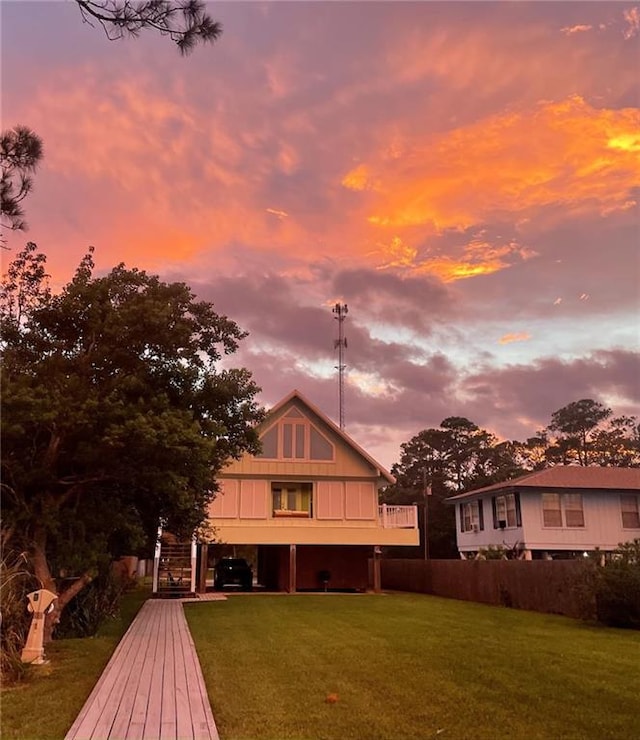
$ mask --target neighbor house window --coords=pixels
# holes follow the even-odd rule
[[[542,493],[543,519],[543,523],[545,527],[562,527],[562,516],[560,495],[555,493]]]
[[[625,494],[620,496],[622,523],[623,528],[640,529],[640,503],[639,505],[640,496],[632,494]]]
[[[571,494],[545,493],[542,496],[543,518],[543,526],[548,527],[565,527],[569,528],[585,526],[583,502],[582,494],[569,493]]]
[[[563,497],[564,510],[566,526],[569,527],[585,527],[582,494],[564,494]]]
[[[460,504],[460,519],[462,532],[476,532],[484,529],[483,512],[482,501],[474,501]]]
[[[521,525],[518,494],[513,493],[496,496],[493,500],[494,522],[494,528],[513,528]]]
[[[308,518],[312,516],[312,483],[288,483],[273,483],[271,487],[272,495],[272,513],[274,517],[295,517]]]

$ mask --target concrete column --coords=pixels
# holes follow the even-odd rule
[[[296,573],[296,547],[295,543],[290,545],[289,560],[289,593],[295,593],[296,591],[297,574]]]
[[[532,560],[532,553],[530,549],[524,549],[522,553],[522,558],[525,560]]]

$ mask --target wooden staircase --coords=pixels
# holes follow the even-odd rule
[[[162,541],[160,547],[160,553],[158,571],[157,589],[155,594],[156,598],[182,598],[194,596],[191,586],[192,578],[191,543],[179,543]]]

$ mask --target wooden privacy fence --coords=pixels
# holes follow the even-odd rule
[[[594,607],[580,588],[584,572],[584,563],[575,560],[557,561],[480,560],[476,561],[448,560],[382,559],[381,564],[381,584],[383,589],[425,593],[444,597],[563,615],[579,618],[589,616]]]

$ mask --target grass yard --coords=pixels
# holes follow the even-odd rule
[[[561,738],[621,740],[640,737],[640,633],[586,625],[571,619],[420,595],[330,595],[236,595],[226,601],[185,605],[185,612],[194,638],[222,740],[284,740],[288,738],[351,740],[434,738],[453,740]],[[329,694],[338,695],[335,703],[325,702]]]
[[[46,656],[51,662],[47,665],[30,667],[27,681],[14,687],[3,689],[0,698],[0,737],[4,740],[58,740],[63,738],[72,725],[121,638],[143,603],[150,595],[149,589],[141,588],[125,595],[120,616],[104,625],[95,638],[54,640],[46,649]]]

